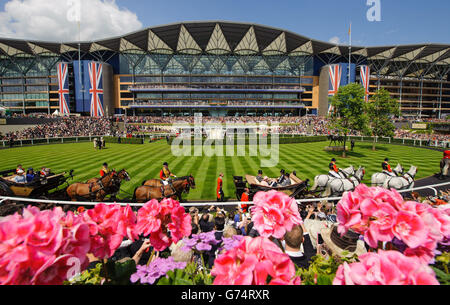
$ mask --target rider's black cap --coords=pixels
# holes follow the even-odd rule
[[[283,169],[279,172],[283,174],[285,173],[285,170]]]
[[[103,166],[108,166],[108,164],[106,163],[104,163]]]
[[[168,163],[166,162],[163,163],[164,166],[168,166]]]
[[[336,162],[336,159],[334,158],[330,161],[335,162]]]
[[[264,173],[262,172],[264,171],[260,170],[259,169],[258,174],[262,174],[261,175]]]
[[[389,160],[389,158],[386,158],[385,161],[388,162]]]

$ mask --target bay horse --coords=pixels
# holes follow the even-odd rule
[[[121,184],[123,180],[128,181],[132,180],[128,172],[124,169],[119,172],[118,173],[118,179],[116,179],[115,183],[111,185],[108,189],[105,189],[106,192],[111,195],[111,199],[116,200],[116,195],[120,192]],[[92,178],[85,183],[87,184],[94,183],[98,182],[101,178]]]
[[[87,184],[88,183],[77,183],[73,184],[67,188],[67,193],[72,201],[76,201],[81,198],[81,199],[94,200],[97,202],[103,201],[105,197],[109,194],[108,190],[113,186],[120,182],[118,177],[117,172],[114,171],[100,179],[96,182]]]
[[[181,203],[182,199],[182,192],[189,193],[190,189],[195,189],[196,186],[194,177],[191,175],[187,176],[173,179],[172,181],[173,189],[171,185],[159,186],[152,186],[144,185],[135,189],[133,197],[133,202],[144,203],[154,199],[158,200],[162,200],[166,198],[178,199]]]

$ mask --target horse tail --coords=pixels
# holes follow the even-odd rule
[[[322,195],[323,197],[327,197],[331,195],[332,191],[331,193],[331,183],[330,183],[326,186],[325,190]]]
[[[133,195],[132,202],[135,202],[136,200],[136,193],[138,188],[139,187],[135,188]]]
[[[317,189],[318,185],[318,176],[316,176],[314,180],[314,184],[311,189],[311,191],[315,191]]]

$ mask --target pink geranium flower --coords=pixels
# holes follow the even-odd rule
[[[180,240],[190,235],[192,230],[190,214],[185,213],[184,209],[179,202],[171,199],[166,199],[160,202],[153,200],[144,205],[138,212],[136,231],[145,236],[150,236],[150,242],[156,251],[162,251],[169,247],[174,242],[176,243]]]
[[[334,285],[439,285],[439,284],[432,269],[415,257],[408,257],[396,251],[384,251],[380,250],[378,253],[367,253],[359,257],[360,262],[351,264],[345,263],[339,267],[335,278],[333,282]]]
[[[84,213],[84,220],[90,225],[91,243],[91,253],[95,256],[102,259],[111,257],[119,247],[125,237],[127,237],[131,240],[136,239],[137,235],[135,232],[136,218],[130,207],[122,207],[119,205],[107,205],[102,203],[95,206],[95,208]]]
[[[261,236],[268,237],[282,238],[285,234],[287,232],[291,231],[294,226],[297,225],[302,224],[302,220],[298,211],[298,207],[294,199],[283,193],[275,191],[271,191],[267,192],[259,192],[254,197],[254,206],[252,210],[253,215],[252,220],[254,222],[254,226]]]
[[[366,241],[371,247],[376,248],[379,241],[387,242],[392,240],[394,236],[392,230],[397,212],[391,205],[383,202],[378,202],[374,200],[368,198],[364,199],[360,206],[363,217],[364,223],[368,223],[368,229],[364,232],[364,236]]]
[[[33,206],[25,209],[22,216],[17,214],[3,220],[0,224],[0,284],[5,285],[60,285],[65,281],[72,265],[68,263],[75,260],[81,271],[87,266],[88,262],[86,255],[90,249],[91,243],[89,225],[85,223],[82,217],[76,217],[70,212],[66,216],[60,207],[50,211],[41,211]]]
[[[450,235],[450,217],[446,212],[423,203],[413,202],[405,202],[399,193],[395,190],[388,190],[381,188],[369,188],[364,185],[360,185],[352,192],[345,194],[337,206],[339,226],[339,233],[344,234],[350,229],[364,236],[365,241],[373,248],[377,248],[379,242],[390,242],[395,237],[408,247],[404,253],[408,256],[416,256],[425,261],[431,262],[438,243]]]
[[[397,215],[395,220],[395,224],[392,230],[393,233],[398,239],[403,241],[408,247],[413,248],[418,247],[426,242],[429,230],[425,226],[423,220],[416,214],[404,211],[400,211]]]
[[[215,276],[214,285],[277,285],[300,284],[300,279],[295,276],[295,267],[288,255],[283,253],[276,245],[267,238],[263,237],[252,238],[244,237],[238,246],[218,256],[214,264],[211,274]]]

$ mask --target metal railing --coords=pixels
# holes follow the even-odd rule
[[[62,201],[35,199],[26,198],[8,197],[0,196],[0,204],[6,201],[24,202],[35,203],[40,203],[62,205],[90,206],[94,206],[100,203],[96,202],[84,202]],[[187,207],[219,206],[234,206],[249,205],[253,205],[253,202],[227,202],[223,203],[215,202],[207,202],[197,203],[184,203],[180,205]],[[436,188],[448,185],[450,185],[450,182],[420,187],[397,191],[400,193],[404,193],[416,191],[421,190],[429,189],[433,190],[436,196],[438,195],[438,191]],[[320,198],[306,199],[296,200],[297,204],[307,203],[329,201],[339,201],[344,197],[340,197],[334,197]],[[110,205],[115,204],[119,204],[123,206],[141,207],[145,204],[133,203],[104,203]]]
[[[97,135],[95,136],[80,136],[68,137],[46,138],[30,139],[18,140],[14,140],[14,144],[13,147],[21,147],[28,146],[43,145],[58,144],[71,143],[86,142],[90,142],[96,138],[106,137],[106,135]],[[6,140],[0,142],[0,148],[10,148],[10,142]]]

